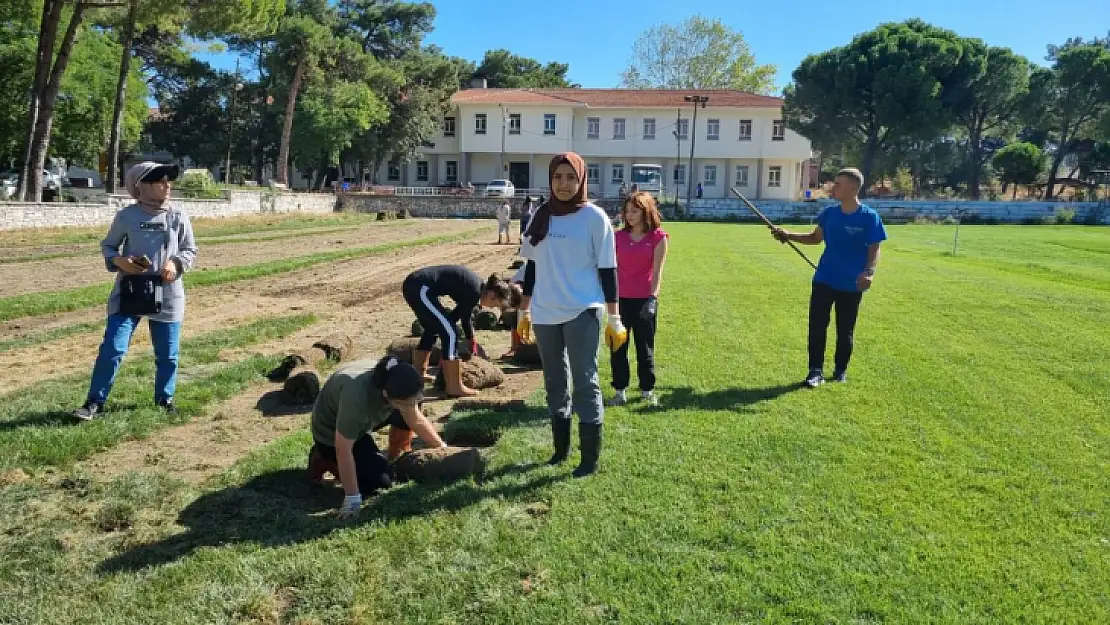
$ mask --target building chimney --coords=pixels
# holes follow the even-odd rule
[[[487,79],[484,77],[472,77],[470,84],[470,88],[477,89],[487,89]]]

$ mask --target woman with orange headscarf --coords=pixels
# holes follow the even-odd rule
[[[606,342],[611,350],[620,348],[628,338],[618,311],[614,232],[607,214],[587,200],[586,164],[579,155],[569,152],[554,157],[549,166],[550,198],[534,215],[524,237],[521,254],[527,259],[522,301],[518,318],[518,331],[523,341],[530,342],[533,330],[543,366],[545,388],[555,451],[548,464],[559,464],[566,460],[570,449],[572,407],[579,416],[581,462],[574,472],[574,477],[584,477],[596,471],[600,452],[604,409],[598,375],[598,347],[603,311],[608,311]]]

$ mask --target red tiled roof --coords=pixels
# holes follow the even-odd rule
[[[760,95],[734,90],[600,89],[537,89],[487,88],[483,89],[466,89],[456,92],[452,98],[453,104],[578,104],[593,107],[626,107],[630,108],[675,107],[690,106],[683,98],[687,95],[704,95],[709,97],[708,106],[749,107],[782,107],[782,98]]]

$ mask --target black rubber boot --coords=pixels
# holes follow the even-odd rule
[[[571,429],[572,423],[571,419],[553,418],[551,420],[553,441],[555,450],[553,455],[549,460],[547,464],[552,465],[560,464],[566,460],[569,454],[570,448]]]
[[[581,452],[581,463],[573,472],[573,476],[577,478],[584,477],[592,474],[596,471],[601,448],[602,430],[602,424],[580,424],[579,428]]]

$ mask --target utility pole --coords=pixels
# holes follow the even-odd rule
[[[236,62],[235,80],[229,100],[229,118],[228,143],[224,177],[226,186],[231,184],[231,160],[233,144],[234,124],[234,110],[237,92],[243,88],[240,78],[239,60],[237,57]]]
[[[505,152],[506,132],[507,110],[503,105],[499,105],[501,108],[501,119],[502,117],[501,131],[500,172],[498,178],[503,177],[508,178],[505,175]]]
[[[687,185],[687,211],[692,200],[692,195],[694,176],[694,153],[696,137],[696,123],[698,104],[704,109],[709,100],[709,96],[690,95],[684,96],[684,101],[692,103],[694,108],[692,126],[689,133],[691,142],[689,166],[691,176]]]
[[[681,125],[682,118],[681,113],[681,108],[679,108],[677,112],[677,120],[675,129],[672,134],[675,136],[676,140],[677,166],[681,167],[681,138],[679,133],[679,129]],[[679,184],[672,175],[672,181],[675,186],[674,196],[675,208],[677,212],[679,197]]]

